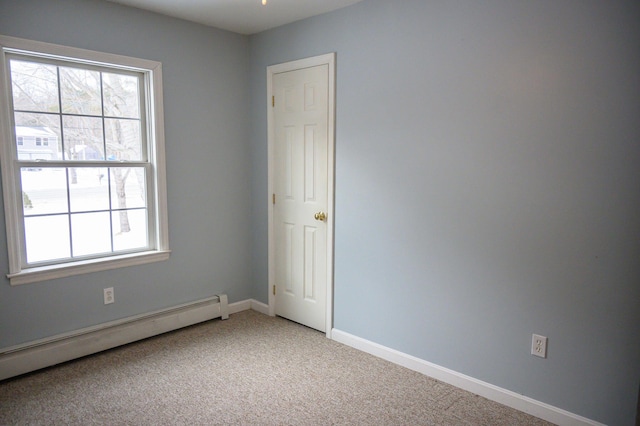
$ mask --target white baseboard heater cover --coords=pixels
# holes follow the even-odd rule
[[[229,319],[228,298],[223,294],[214,297],[158,311],[126,318],[16,346],[0,349],[0,380],[16,376],[136,341],[216,318]]]

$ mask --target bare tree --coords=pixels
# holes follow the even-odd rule
[[[12,86],[16,125],[48,128],[56,133],[61,141],[59,156],[69,160],[141,160],[140,122],[138,78],[133,76],[16,60],[11,60]],[[131,231],[127,210],[126,183],[132,168],[114,166],[109,168],[114,184],[121,232]],[[70,166],[69,171],[70,184],[77,184],[77,170]]]

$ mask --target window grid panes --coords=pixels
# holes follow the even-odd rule
[[[13,111],[16,139],[16,148],[22,194],[22,233],[25,247],[23,266],[36,266],[154,249],[150,233],[147,178],[153,165],[148,162],[145,129],[144,75],[140,73],[55,60],[47,60],[14,54],[9,56]]]

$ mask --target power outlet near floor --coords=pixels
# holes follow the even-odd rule
[[[104,288],[103,290],[104,300],[104,304],[110,304],[114,303],[115,299],[114,298],[114,289],[115,288],[112,287],[108,288]]]
[[[543,358],[547,358],[547,341],[548,341],[547,337],[535,334],[533,334],[532,337],[531,354]]]

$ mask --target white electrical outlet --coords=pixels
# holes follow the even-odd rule
[[[111,287],[109,288],[105,288],[103,289],[104,297],[104,304],[110,304],[114,303],[115,299],[114,298],[114,289],[115,288]]]
[[[535,334],[534,333],[532,337],[531,354],[542,358],[547,358],[547,337]]]

